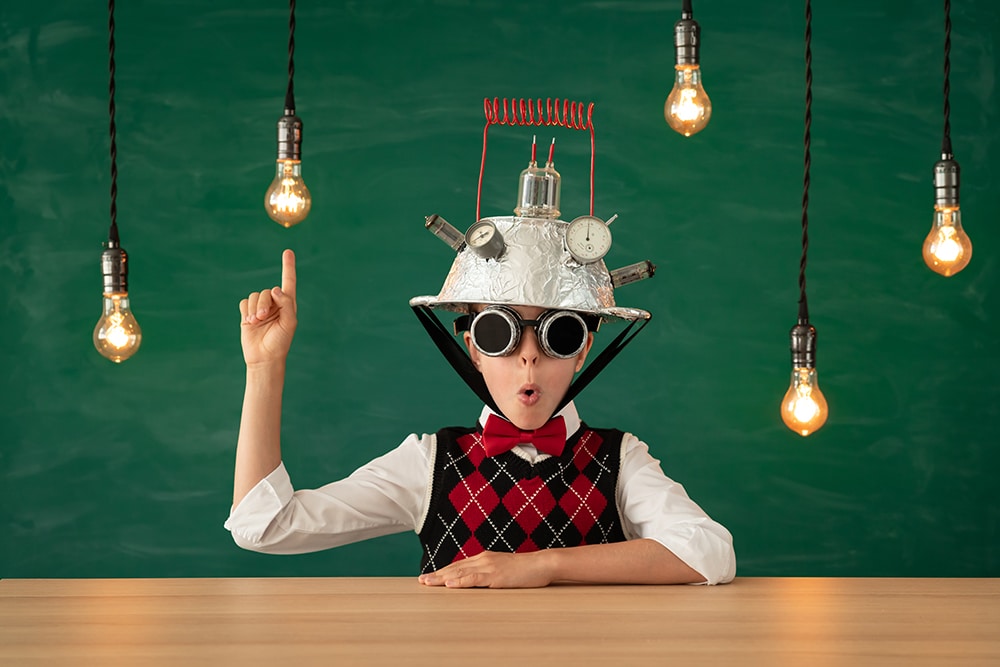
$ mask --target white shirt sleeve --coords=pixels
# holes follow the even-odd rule
[[[618,491],[618,498],[627,539],[648,538],[658,542],[703,576],[708,584],[728,583],[735,577],[736,566],[732,535],[724,527],[710,518],[687,494],[682,485],[665,476],[660,466],[660,462],[650,455],[647,445],[630,433],[625,433],[622,443],[623,452]]]
[[[434,435],[414,436],[409,436],[395,449],[360,468],[346,478],[316,489],[295,491],[283,463],[255,486],[231,512],[225,525],[239,546],[246,549],[275,554],[291,554],[317,551],[385,535],[419,529],[426,511],[431,480],[435,441]]]

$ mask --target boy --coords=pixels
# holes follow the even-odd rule
[[[407,530],[418,532],[424,551],[419,579],[424,585],[456,587],[541,587],[557,581],[600,583],[726,583],[736,575],[731,535],[697,506],[680,485],[666,477],[644,443],[631,434],[583,425],[572,402],[571,382],[587,360],[599,320],[649,318],[648,312],[614,307],[611,281],[602,262],[586,265],[564,258],[565,223],[557,219],[491,218],[493,240],[501,239],[487,257],[462,245],[440,295],[410,301],[434,338],[427,314],[432,307],[456,311],[468,356],[456,356],[438,330],[435,343],[486,404],[475,428],[445,428],[435,434],[411,435],[398,447],[342,480],[315,490],[294,491],[281,461],[279,434],[285,360],[297,325],[295,259],[290,249],[283,253],[281,286],[251,294],[241,302],[241,335],[247,378],[236,460],[233,509],[226,525],[240,547],[271,553],[302,553]]]

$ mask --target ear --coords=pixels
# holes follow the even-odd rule
[[[463,333],[463,340],[469,353],[471,361],[477,369],[480,369],[480,353],[479,351],[472,342],[471,333],[467,331]]]
[[[584,348],[576,357],[576,363],[575,372],[579,372],[583,367],[589,352],[592,347],[594,339],[594,335],[591,331],[588,335],[588,338]]]

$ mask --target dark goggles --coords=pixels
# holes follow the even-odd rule
[[[510,355],[517,349],[524,326],[535,327],[536,337],[543,352],[549,357],[561,359],[571,358],[579,354],[586,346],[589,332],[597,331],[600,321],[599,317],[589,316],[585,317],[576,312],[567,310],[549,310],[544,312],[535,320],[523,320],[514,309],[503,306],[489,306],[477,314],[460,317],[455,322],[455,332],[469,329],[473,343],[480,352],[488,356],[495,357]]]

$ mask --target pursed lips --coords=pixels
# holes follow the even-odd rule
[[[520,389],[518,393],[518,397],[522,404],[530,406],[535,404],[540,400],[541,392],[540,388],[534,384],[525,384]]]

